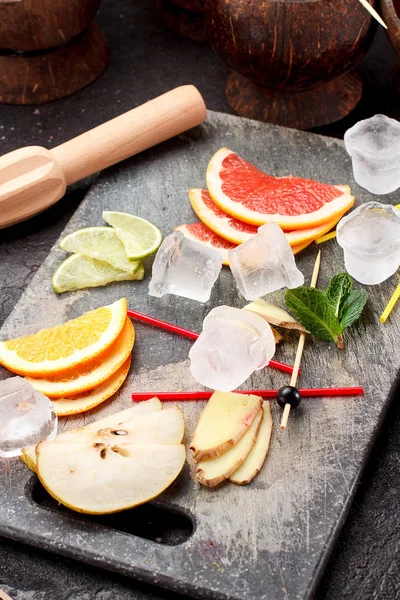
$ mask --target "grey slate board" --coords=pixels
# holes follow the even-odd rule
[[[212,490],[199,487],[191,477],[192,459],[174,485],[160,497],[160,502],[186,511],[194,520],[195,532],[184,544],[168,546],[104,527],[71,512],[50,511],[32,501],[30,490],[35,478],[17,459],[0,474],[0,534],[196,597],[250,600],[310,598],[349,505],[357,480],[389,401],[389,394],[399,368],[397,335],[400,318],[398,310],[384,327],[379,322],[379,316],[398,280],[394,277],[383,285],[369,288],[370,298],[365,315],[347,337],[345,351],[338,351],[333,344],[308,339],[303,357],[301,385],[307,387],[364,384],[367,395],[357,399],[307,399],[291,416],[287,433],[278,431],[280,409],[273,405],[274,427],[270,453],[261,474],[247,488],[228,484]],[[351,165],[340,141],[210,112],[206,124],[102,174],[70,221],[65,234],[84,226],[102,224],[101,213],[105,208],[128,211],[152,220],[166,236],[177,225],[195,220],[187,196],[188,188],[205,186],[205,170],[210,156],[225,144],[265,170],[278,175],[291,174],[333,183],[350,183],[360,203],[372,198],[352,182]],[[144,282],[114,284],[104,288],[56,296],[51,289],[51,275],[65,254],[54,247],[0,332],[3,340],[59,323],[125,295],[132,308],[199,331],[205,314],[218,304],[244,305],[226,268],[215,286],[210,302],[204,305],[172,295],[158,300],[147,295],[150,267]],[[130,406],[130,391],[189,390],[200,387],[190,376],[187,356],[191,341],[136,323],[137,338],[130,377],[116,397],[94,413],[69,419],[65,427],[70,428]],[[324,288],[333,274],[343,270],[342,252],[334,240],[324,245],[319,285]],[[271,368],[255,373],[244,387],[278,387],[288,382],[288,376]],[[203,403],[181,403],[187,425],[186,441],[190,440]],[[314,244],[297,258],[308,282],[317,250]],[[297,339],[294,335],[277,350],[276,359],[293,362]],[[282,303],[282,291],[271,298]],[[135,511],[128,512],[127,520],[135,520]],[[394,196],[384,196],[384,201],[395,203]]]

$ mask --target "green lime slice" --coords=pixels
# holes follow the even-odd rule
[[[107,262],[116,268],[127,272],[133,275],[140,267],[140,261],[133,262],[128,260],[125,251],[124,246],[116,234],[115,230],[110,227],[88,227],[74,232],[63,238],[59,243],[59,247],[68,252],[81,254],[95,259]]]
[[[156,252],[162,241],[162,235],[158,228],[146,220],[126,213],[111,211],[104,211],[102,214],[104,220],[115,229],[116,234],[123,244],[125,249],[126,254],[130,261],[135,260],[140,260]]]
[[[52,281],[54,292],[59,293],[92,287],[97,287],[105,285],[111,282],[130,280],[142,280],[144,277],[144,268],[142,264],[134,275],[116,268],[104,261],[99,260],[80,254],[74,254],[69,257],[59,266],[54,275]]]

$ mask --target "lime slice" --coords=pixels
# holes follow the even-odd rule
[[[98,260],[81,254],[74,254],[69,257],[59,266],[54,275],[52,281],[54,292],[59,293],[91,287],[99,287],[115,281],[134,280],[142,280],[144,277],[144,268],[141,264],[139,268],[133,275],[114,267],[107,262]]]
[[[156,252],[162,241],[162,235],[158,228],[146,220],[126,213],[110,211],[104,211],[102,214],[104,220],[115,229],[116,234],[123,244],[129,260],[140,260]]]
[[[127,272],[133,275],[140,267],[140,261],[133,262],[129,261],[126,255],[123,244],[117,236],[115,230],[110,227],[89,227],[73,232],[62,239],[59,243],[59,247],[68,252],[82,254],[89,257],[107,262],[116,268]]]

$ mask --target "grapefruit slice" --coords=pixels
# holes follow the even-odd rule
[[[254,225],[261,225],[272,221],[288,231],[313,227],[331,221],[351,208],[355,201],[347,185],[335,186],[292,176],[276,177],[264,173],[229,149],[223,147],[212,158],[207,169],[207,186],[211,197],[220,208],[233,217]]]
[[[0,342],[0,364],[6,367],[11,371],[20,375],[29,375],[35,377],[46,377],[88,362],[104,352],[119,336],[126,322],[127,303],[125,297],[110,305],[101,307],[60,325],[20,338]]]
[[[192,207],[199,219],[214,232],[223,238],[236,244],[242,243],[249,239],[258,232],[258,226],[241,221],[231,216],[219,208],[206,190],[198,189],[190,189],[189,196]],[[285,231],[285,234],[291,246],[297,246],[314,240],[333,228],[340,219],[343,213],[341,213],[333,219],[327,222],[317,226],[293,231]]]
[[[127,317],[123,330],[115,342],[103,354],[81,367],[78,366],[73,369],[66,372],[40,379],[27,377],[26,380],[33,385],[33,387],[48,397],[52,399],[62,398],[68,396],[81,394],[87,391],[95,388],[102,384],[121,367],[131,353],[133,348],[135,335],[134,328],[129,318]]]
[[[215,248],[221,251],[224,266],[225,265],[229,265],[228,254],[229,251],[238,245],[226,240],[214,232],[200,221],[195,223],[180,225],[174,229],[180,231],[188,238],[201,243],[209,247]]]
[[[60,398],[56,400],[52,400],[56,413],[59,417],[64,416],[70,416],[82,413],[91,410],[107,400],[117,392],[124,382],[128,374],[131,362],[130,355],[126,362],[100,386],[88,391],[77,397],[68,397]]]
[[[295,255],[299,253],[310,245],[314,240],[311,240],[298,245],[293,246],[291,247],[292,249],[293,254]]]

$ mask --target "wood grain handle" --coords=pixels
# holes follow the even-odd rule
[[[52,153],[63,172],[68,185],[151,147],[199,124],[206,118],[206,108],[203,98],[194,86],[186,85],[177,88],[154,99],[91,130],[53,149]]]

